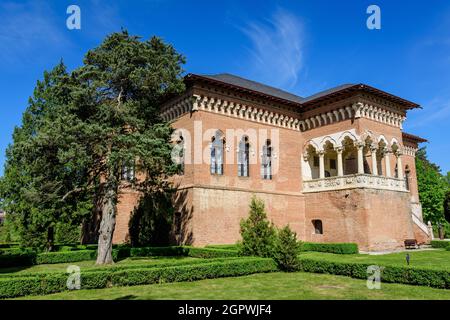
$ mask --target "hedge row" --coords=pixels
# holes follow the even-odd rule
[[[303,242],[299,242],[299,251],[303,252],[306,251],[310,251],[325,252],[339,254],[356,254],[359,252],[357,243],[325,243]],[[234,251],[239,251],[239,244],[230,244],[228,245],[207,245],[206,248],[213,249],[220,249]]]
[[[130,256],[133,257],[168,256],[187,256],[199,258],[216,258],[237,257],[239,256],[238,252],[234,250],[230,250],[210,248],[184,247],[176,246],[171,247],[153,247],[131,248],[130,251]]]
[[[434,248],[450,248],[450,241],[442,240],[432,240],[431,242],[431,246]]]
[[[207,248],[183,247],[155,247],[133,248],[125,246],[120,246],[113,250],[113,258],[115,261],[129,257],[171,256],[187,256],[201,258],[217,258],[238,257],[238,251]],[[17,252],[13,254],[7,253],[0,255],[0,268],[11,267],[27,266],[39,264],[44,264],[67,263],[88,260],[95,260],[97,255],[97,250],[80,250],[76,251],[67,251],[43,253],[27,252]]]
[[[161,268],[147,268],[112,272],[108,270],[81,273],[81,289],[93,289],[104,288],[114,286],[130,286],[169,282],[190,281],[222,277],[241,276],[256,273],[270,272],[277,271],[277,267],[272,259],[258,258],[250,258],[231,261],[206,263],[197,265],[177,266]],[[9,298],[28,295],[43,295],[67,290],[67,283],[68,275],[58,275],[44,276],[40,277],[4,278],[0,279],[0,298]]]
[[[356,254],[359,252],[357,243],[322,243],[304,242],[300,242],[299,250],[300,252],[311,251],[323,252],[339,254]]]
[[[107,270],[111,272],[123,270],[139,269],[146,268],[158,268],[174,266],[188,265],[205,264],[203,263],[218,262],[233,261],[243,259],[241,258],[214,258],[212,259],[189,259],[175,260],[166,262],[162,262],[151,264],[147,261],[140,264],[117,264],[105,266],[96,266],[81,268],[82,272],[94,272],[105,271]],[[38,276],[40,277],[61,274],[66,274],[65,270],[61,269],[60,271],[52,271],[48,272],[44,271],[31,272],[11,273],[0,273],[0,279],[5,278],[13,278],[34,277]]]
[[[428,286],[432,287],[450,289],[450,271],[440,270],[424,269],[413,267],[389,266],[379,266],[383,268],[381,272],[381,281],[389,283],[397,283],[415,285]],[[308,258],[300,258],[300,271],[316,273],[323,273],[347,276],[360,279],[367,279],[368,277],[367,269],[371,264],[334,262]]]
[[[39,264],[46,264],[65,263],[82,261],[87,260],[92,260],[96,258],[97,251],[91,250],[82,250],[78,251],[60,252],[39,253],[39,254],[32,252],[24,252],[12,254],[6,254],[0,255],[0,268],[10,267],[14,267],[29,266]]]
[[[7,248],[18,247],[19,245],[19,243],[0,243],[0,249]]]

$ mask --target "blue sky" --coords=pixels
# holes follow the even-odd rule
[[[404,130],[424,137],[431,141],[427,145],[429,155],[445,172],[450,171],[449,151],[450,143],[450,2],[443,0],[429,1],[371,1],[357,0],[335,1],[320,0],[270,1],[206,1],[146,0],[90,1],[70,0],[46,1],[34,0],[24,1],[2,0],[0,4],[0,175],[3,171],[4,152],[11,139],[13,127],[20,124],[22,113],[37,81],[45,70],[51,69],[62,57],[71,70],[80,65],[84,54],[88,49],[97,46],[106,34],[125,28],[131,33],[147,38],[156,34],[171,43],[188,58],[185,71],[195,73],[231,73],[278,87],[302,96],[306,96],[343,83],[365,83],[421,104],[423,109],[410,112]],[[66,26],[67,6],[75,4],[81,8],[81,30],[68,30]],[[381,7],[381,30],[368,30],[366,9],[371,3]]]

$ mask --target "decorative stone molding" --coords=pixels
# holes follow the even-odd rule
[[[410,156],[411,156],[415,157],[416,153],[418,150],[419,149],[409,146],[404,146],[403,149],[403,154]]]
[[[293,130],[300,131],[299,120],[291,116],[273,111],[269,111],[264,109],[242,103],[238,103],[208,96],[193,95],[192,97],[186,96],[172,103],[165,108],[161,114],[164,120],[171,121],[188,112],[200,110],[224,115],[247,120]]]
[[[238,103],[224,99],[217,98],[206,95],[194,95],[186,94],[176,100],[169,103],[163,108],[161,115],[165,121],[172,121],[186,113],[199,110],[216,113],[233,117],[293,130],[300,131],[306,131],[333,123],[355,118],[366,118],[402,129],[402,123],[405,121],[406,117],[400,114],[377,105],[377,106],[368,103],[358,102],[338,107],[334,110],[329,111],[304,118],[287,115],[277,111],[270,111],[262,108],[249,105],[245,103]]]
[[[162,119],[166,121],[172,121],[176,119],[184,114],[198,109],[199,99],[200,97],[196,95],[190,96],[192,95],[183,95],[176,100],[165,106],[163,106],[161,114]]]
[[[321,126],[354,118],[365,118],[379,122],[402,129],[402,125],[406,118],[404,115],[387,109],[381,106],[376,106],[372,104],[360,102],[357,102],[350,105],[337,107],[336,109],[328,112],[310,116],[299,121],[301,131],[310,130]]]
[[[303,181],[303,192],[305,193],[329,191],[359,188],[365,188],[385,190],[404,192],[409,192],[406,188],[406,181],[403,179],[391,178],[393,177],[376,176],[368,174],[353,174],[351,175],[339,176]]]

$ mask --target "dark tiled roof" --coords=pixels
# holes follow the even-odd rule
[[[364,84],[346,84],[337,86],[327,90],[322,91],[318,93],[305,98],[295,95],[279,89],[240,77],[225,73],[212,75],[204,75],[188,74],[186,77],[187,80],[200,80],[212,82],[219,85],[230,86],[241,90],[250,91],[254,94],[264,95],[264,96],[275,99],[280,99],[286,103],[293,104],[302,107],[313,106],[321,101],[334,97],[338,97],[347,94],[353,94],[362,91],[374,94],[383,98],[393,101],[402,105],[407,109],[417,108],[420,107],[419,105],[386,92]]]
[[[274,87],[266,85],[237,76],[226,73],[211,75],[201,75],[202,77],[223,82],[229,84],[240,87],[259,92],[279,98],[297,103],[301,103],[303,100],[303,98],[298,96]]]
[[[316,99],[332,94],[348,88],[353,87],[356,85],[354,84],[343,84],[317,93],[313,95],[306,97],[302,102],[304,103],[315,100]]]
[[[404,132],[402,132],[402,135],[403,139],[408,140],[419,143],[426,142],[428,142],[428,140],[415,135]]]

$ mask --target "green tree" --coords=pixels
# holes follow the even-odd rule
[[[251,201],[249,215],[247,219],[242,219],[240,225],[240,231],[242,239],[241,250],[241,255],[249,255],[265,257],[272,257],[273,248],[276,232],[274,227],[267,219],[267,215],[265,209],[264,202],[255,196],[253,196]]]
[[[29,105],[24,113],[21,126],[15,128],[13,135],[13,143],[7,148],[6,157],[5,172],[0,182],[0,197],[2,201],[2,205],[8,213],[12,223],[18,230],[23,246],[42,247],[46,245],[51,251],[54,238],[54,230],[57,222],[72,225],[77,225],[85,214],[89,212],[89,203],[87,194],[79,194],[77,198],[65,196],[73,187],[74,183],[78,184],[86,178],[82,166],[74,162],[71,167],[66,164],[66,156],[62,150],[69,143],[72,136],[66,133],[78,130],[70,123],[61,121],[67,105],[71,99],[70,78],[62,61],[52,71],[44,73],[43,80],[37,82],[33,95],[29,100]]]
[[[184,84],[182,78],[184,57],[156,36],[146,41],[122,31],[110,35],[96,48],[88,52],[81,67],[68,74],[63,66],[58,67],[38,85],[28,111],[24,116],[23,125],[14,132],[14,143],[8,151],[7,167],[0,188],[6,210],[20,216],[28,237],[31,241],[52,236],[55,223],[66,216],[71,221],[78,221],[94,208],[94,203],[100,206],[101,218],[99,230],[97,264],[112,263],[112,238],[114,232],[118,198],[123,187],[131,187],[145,196],[173,189],[167,178],[179,169],[171,160],[171,140],[172,128],[159,117],[159,107],[167,98],[184,90]],[[127,182],[122,179],[124,171],[134,171],[136,177]]]
[[[299,267],[299,263],[298,254],[299,245],[297,241],[297,237],[296,233],[291,230],[289,226],[285,226],[285,227],[278,231],[274,246],[273,257],[275,261],[281,270],[289,272],[297,271]]]
[[[70,105],[71,111],[82,124],[76,149],[80,146],[85,149],[81,152],[88,169],[88,176],[98,183],[101,202],[101,220],[99,230],[97,264],[112,263],[112,238],[115,227],[118,199],[123,182],[122,177],[123,170],[134,168],[139,178],[129,182],[130,186],[146,194],[167,190],[171,188],[168,177],[176,171],[177,167],[171,160],[171,146],[170,141],[172,130],[168,124],[163,122],[159,114],[161,103],[170,96],[185,90],[182,77],[184,57],[176,52],[174,48],[155,37],[143,42],[139,37],[130,35],[125,31],[109,35],[100,46],[88,52],[84,60],[84,65],[72,73],[77,82],[73,101]]]
[[[418,150],[416,157],[416,165],[418,185],[420,200],[422,204],[423,213],[425,221],[430,221],[434,224],[444,223],[444,202],[445,196],[449,187],[447,181],[442,175],[438,166],[428,160],[425,147]]]
[[[449,190],[446,194],[444,202],[444,215],[445,219],[449,224],[450,222],[450,192]]]

